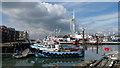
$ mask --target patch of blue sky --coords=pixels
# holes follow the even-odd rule
[[[82,7],[85,9],[82,11],[80,11],[76,13],[76,16],[82,18],[90,17],[95,16],[104,15],[116,12],[118,12],[118,10],[117,3],[114,4],[108,3],[101,4],[97,3],[92,3],[95,5],[89,5],[86,7]],[[81,8],[80,8],[78,9],[83,9]],[[107,5],[106,6],[106,4],[107,4]],[[98,5],[99,5],[99,6],[98,7]]]
[[[118,26],[118,22],[111,22],[113,23],[109,23],[103,26],[109,26],[107,25],[112,26],[118,27],[116,26]]]
[[[2,13],[2,24],[0,25],[6,25],[10,22],[8,20],[9,18],[9,17]]]

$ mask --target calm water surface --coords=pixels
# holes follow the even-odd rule
[[[118,51],[119,45],[99,45],[97,48],[97,45],[85,45],[87,46],[87,50],[85,50],[85,54],[84,57],[76,58],[37,58],[33,56],[31,57],[20,59],[14,59],[11,54],[3,54],[2,57],[2,65],[5,66],[50,66],[56,64],[60,66],[72,66],[76,64],[78,64],[85,60],[96,60],[101,58],[104,53],[108,53],[114,51]],[[109,51],[105,51],[104,48],[104,47],[108,47],[111,49]]]

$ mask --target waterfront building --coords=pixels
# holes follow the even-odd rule
[[[28,38],[28,33],[25,31],[18,31],[14,29],[16,28],[9,28],[5,26],[0,26],[0,34],[1,38],[0,41],[1,43],[4,42],[2,43],[7,42],[14,42],[18,41],[25,40]]]
[[[19,35],[19,31],[16,31],[15,28],[8,28],[8,35],[7,39],[8,37],[8,42],[14,42],[18,40]]]
[[[0,26],[0,29],[1,33],[0,31],[1,38],[2,40],[0,42],[7,41],[8,41],[7,38],[7,27],[5,26]]]
[[[28,41],[29,40],[29,36],[27,31],[19,31],[19,41]]]
[[[8,28],[5,26],[0,26],[1,35],[0,33],[1,37],[2,40],[0,42],[15,42],[18,38],[18,34],[19,36],[18,32],[19,31],[17,31],[13,28]]]

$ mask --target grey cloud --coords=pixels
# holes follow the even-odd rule
[[[61,19],[65,20],[69,20],[68,19],[67,17],[66,19],[67,11],[63,6],[54,4],[53,6],[53,4],[45,3],[29,2],[6,2],[2,4],[3,12],[5,15],[9,16],[9,25],[15,27],[15,28],[19,28],[24,30],[28,30],[32,31],[30,33],[32,34],[30,34],[32,37],[37,36],[35,37],[39,37],[46,34],[47,35],[46,33],[52,32],[55,28],[59,27],[64,31],[62,32],[67,32],[71,31],[69,29],[69,21],[60,21]],[[38,33],[35,32],[40,32]]]
[[[24,7],[28,8],[32,8],[36,6],[37,6],[38,3],[36,2],[2,2],[2,7],[5,9],[13,9],[17,8],[15,9],[22,8],[26,8]]]

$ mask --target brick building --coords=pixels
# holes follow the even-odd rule
[[[9,28],[5,26],[0,26],[0,38],[1,36],[0,42],[4,42],[2,43],[7,42],[14,42],[23,40],[27,40],[25,39],[29,37],[27,37],[28,35],[27,31],[18,31],[14,29],[16,28]]]

